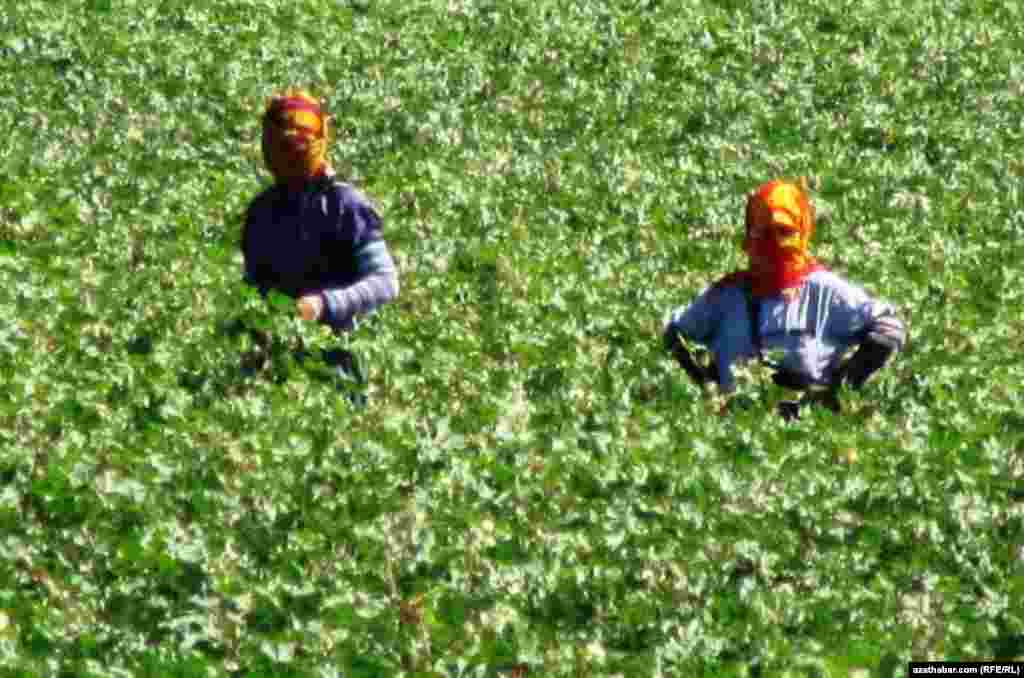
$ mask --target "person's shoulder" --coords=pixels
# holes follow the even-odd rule
[[[273,199],[273,197],[276,193],[276,188],[273,184],[259,191],[249,202],[247,208],[247,214],[252,214],[268,208]]]
[[[705,295],[709,300],[721,303],[736,303],[741,302],[745,303],[751,289],[752,281],[748,271],[735,271],[724,276],[715,281],[707,288]]]
[[[721,277],[709,287],[713,290],[726,291],[737,290],[742,292],[751,286],[751,278],[749,272],[745,271],[735,271]]]
[[[344,207],[350,209],[357,209],[370,210],[376,213],[377,209],[373,201],[368,198],[365,193],[351,184],[332,177],[325,182],[325,187],[340,203]]]
[[[261,231],[265,229],[267,224],[271,222],[270,212],[274,193],[274,186],[269,186],[260,191],[257,195],[250,200],[245,211],[245,217],[243,225],[244,232],[248,238],[251,231]]]
[[[808,275],[806,282],[813,289],[827,292],[838,300],[851,304],[859,304],[868,300],[869,296],[863,287],[850,281],[843,276],[827,269],[820,269]]]
[[[726,275],[713,282],[703,291],[698,300],[721,308],[736,306],[745,306],[751,283],[749,275],[746,271],[738,271]]]
[[[382,239],[382,220],[373,202],[360,190],[348,183],[330,177],[325,180],[323,188],[329,196],[328,200],[333,203],[333,208],[326,208],[335,218],[331,219],[332,228],[336,228],[341,238],[357,246]]]
[[[824,268],[820,268],[808,274],[805,280],[809,284],[821,287],[836,288],[851,285],[846,279],[833,271]]]

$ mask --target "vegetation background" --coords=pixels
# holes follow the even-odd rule
[[[1022,263],[1024,256],[1022,4],[1000,0],[717,1],[595,0],[363,0],[343,1],[26,0],[4,3],[0,24],[0,673],[15,676],[903,676],[908,660],[1024,657],[1024,464]],[[788,424],[770,414],[781,393],[756,369],[743,377],[753,406],[724,419],[662,352],[658,335],[666,313],[742,262],[737,244],[745,193],[774,176],[807,177],[822,214],[815,251],[835,269],[897,305],[912,331],[908,349],[862,393],[845,393],[846,414],[820,412]],[[345,341],[372,363],[371,408],[354,413],[316,363],[293,355],[337,344],[328,333],[292,318],[291,304],[266,304],[240,283],[239,233],[244,205],[268,181],[260,166],[257,127],[266,96],[293,82],[323,95],[337,119],[336,166],[379,202],[401,271],[402,298]]]

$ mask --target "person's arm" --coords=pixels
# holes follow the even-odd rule
[[[361,194],[348,187],[331,197],[340,201],[339,241],[349,248],[355,262],[356,280],[349,285],[321,290],[298,299],[298,307],[301,315],[308,320],[318,320],[337,328],[351,327],[354,318],[372,311],[396,298],[399,292],[397,268],[381,233],[381,220],[377,212]]]
[[[704,387],[710,382],[717,382],[717,375],[712,366],[700,366],[685,345],[681,334],[668,326],[664,334],[664,340],[666,348],[680,366],[697,385]]]
[[[704,366],[699,364],[686,346],[686,340],[707,344],[713,336],[718,318],[717,295],[713,287],[704,292],[685,309],[680,309],[673,313],[664,328],[663,339],[665,347],[680,366],[697,385],[703,387],[710,383],[719,383],[719,376],[714,363]]]
[[[843,362],[834,362],[831,372],[830,385],[836,390],[844,383],[855,389],[861,388],[872,375],[882,368],[895,353],[902,349],[906,340],[906,327],[890,304],[873,299],[862,289],[836,277],[832,283],[829,290],[825,324],[826,333],[842,343],[856,347],[854,354]]]
[[[396,266],[384,240],[380,239],[366,243],[355,252],[359,277],[357,281],[349,286],[325,290],[321,293],[324,303],[323,321],[334,326],[347,326],[356,315],[366,314],[398,297],[399,285]]]
[[[243,257],[243,283],[257,288],[262,297],[267,297],[269,287],[256,264],[251,252],[251,240],[254,236],[255,232],[260,226],[256,219],[252,205],[247,211],[242,233],[241,246]]]
[[[836,276],[831,276],[815,284],[821,285],[814,306],[817,310],[815,324],[815,334],[827,338],[828,342],[847,347],[856,347],[853,355],[843,362],[842,357],[848,348],[840,349],[826,373],[823,381],[817,383],[790,372],[780,372],[773,376],[775,383],[788,388],[803,391],[803,397],[797,401],[782,401],[778,410],[785,419],[792,419],[800,417],[800,410],[809,405],[819,405],[839,414],[842,408],[838,393],[844,383],[855,389],[861,388],[868,379],[885,365],[892,355],[903,347],[906,337],[905,327],[890,305],[874,300],[862,289]]]
[[[833,383],[837,386],[844,382],[854,389],[860,389],[868,379],[885,365],[892,355],[903,348],[906,338],[906,329],[904,324],[895,314],[892,308],[885,304],[872,303],[867,327],[863,330],[861,339],[855,352],[834,374]]]

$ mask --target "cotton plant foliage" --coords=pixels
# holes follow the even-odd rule
[[[902,675],[909,659],[1024,658],[1024,415],[1020,263],[1024,258],[1020,7],[996,1],[681,3],[564,0],[368,2],[24,0],[0,12],[0,346],[0,667],[11,675],[602,676]],[[783,393],[757,365],[742,372],[746,405],[727,417],[672,364],[659,343],[665,314],[744,261],[741,245],[745,195],[776,176],[805,181],[818,212],[814,257],[895,304],[911,330],[907,348],[861,392],[843,392],[844,415],[815,411],[794,423],[772,414]],[[293,84],[312,92],[333,116],[330,163],[378,202],[401,273],[401,298],[344,340],[295,317],[292,299],[264,299],[242,284],[239,242],[243,206],[269,181],[260,152],[260,118],[269,95]],[[314,360],[296,359],[341,342],[371,363],[370,408],[354,412]]]

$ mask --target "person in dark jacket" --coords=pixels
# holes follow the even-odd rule
[[[758,188],[747,201],[744,249],[750,259],[748,269],[725,276],[686,307],[673,312],[664,330],[666,347],[691,378],[701,385],[715,383],[723,393],[732,394],[736,388],[733,365],[755,358],[768,362],[767,353],[776,353],[780,359],[770,363],[776,370],[774,379],[779,385],[806,392],[802,402],[785,401],[779,409],[785,417],[795,417],[804,404],[816,402],[839,412],[838,389],[844,383],[859,388],[905,344],[906,330],[891,305],[874,299],[861,288],[827,270],[809,254],[809,243],[814,230],[814,209],[801,187],[785,181],[771,181]],[[711,365],[700,365],[685,344],[687,340],[709,347],[713,360]]]
[[[383,236],[381,217],[372,203],[356,188],[338,181],[326,157],[329,138],[328,117],[317,100],[304,91],[292,89],[270,99],[263,117],[262,148],[265,162],[275,182],[252,201],[247,210],[242,239],[246,281],[265,295],[272,289],[296,299],[297,312],[304,320],[323,323],[340,332],[352,329],[358,318],[397,298],[399,288],[396,266]],[[330,350],[324,357],[345,376],[365,383],[365,376],[351,352]]]

